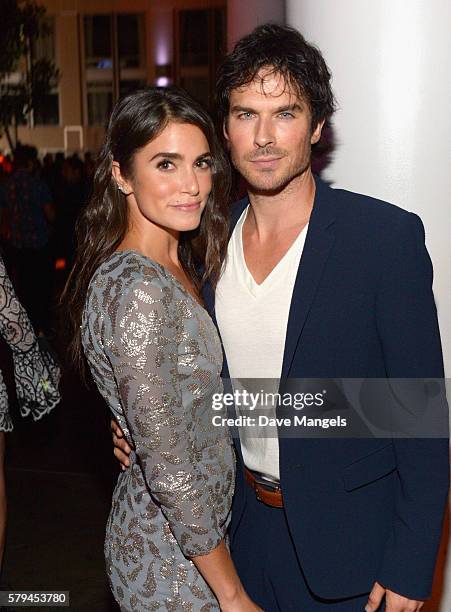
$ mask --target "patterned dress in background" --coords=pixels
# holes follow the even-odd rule
[[[96,384],[135,451],[131,455],[131,468],[121,473],[113,494],[112,507],[107,525],[105,547],[107,570],[112,590],[123,611],[161,610],[183,612],[206,612],[219,609],[218,602],[189,557],[209,553],[224,539],[229,521],[235,474],[235,462],[230,436],[226,429],[212,425],[212,394],[221,392],[222,349],[216,329],[208,314],[175,278],[160,265],[135,252],[129,250],[115,253],[98,268],[91,281],[85,306],[82,328],[83,346]]]
[[[0,333],[11,349],[13,358],[16,393],[21,415],[25,417],[31,415],[35,421],[48,414],[61,399],[58,387],[60,376],[60,369],[56,361],[44,345],[42,340],[37,338],[26,312],[19,301],[6,271],[3,261],[0,257]],[[8,407],[8,394],[0,369],[0,431],[9,432],[14,428]]]

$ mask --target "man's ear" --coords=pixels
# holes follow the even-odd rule
[[[315,144],[316,143],[320,140],[323,126],[324,126],[325,120],[321,120],[317,125],[311,136],[311,144]]]
[[[225,139],[228,148],[229,148],[230,142],[230,141],[227,129],[227,120],[225,119],[223,123],[223,135]]]

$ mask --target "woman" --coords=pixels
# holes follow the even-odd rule
[[[79,359],[83,348],[96,384],[134,449],[131,468],[119,476],[108,521],[105,546],[107,568],[112,590],[122,610],[258,611],[246,594],[232,564],[224,538],[229,520],[234,483],[234,458],[230,437],[224,429],[211,426],[211,395],[221,391],[222,348],[214,325],[201,304],[200,288],[205,279],[217,280],[225,252],[228,228],[226,216],[229,193],[229,169],[208,115],[182,91],[155,88],[131,94],[118,103],[112,113],[94,181],[93,195],[78,226],[79,251],[65,294],[75,329],[82,328],[75,336],[73,349]]]
[[[35,421],[39,420],[56,406],[61,398],[58,388],[60,377],[60,368],[47,349],[36,336],[26,311],[18,300],[3,261],[0,256],[0,334],[11,349],[12,354],[17,398],[21,415],[25,417],[31,415]],[[8,394],[0,369],[0,570],[2,562],[5,540],[7,509],[6,487],[4,469],[5,445],[5,433],[13,430],[13,424],[9,410]]]

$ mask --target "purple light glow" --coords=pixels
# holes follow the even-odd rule
[[[169,46],[169,41],[170,39],[165,32],[159,32],[157,35],[158,37],[156,45],[156,64],[163,65],[169,63],[171,54]]]
[[[170,83],[169,78],[165,76],[161,76],[156,79],[156,86],[161,87],[167,87]]]

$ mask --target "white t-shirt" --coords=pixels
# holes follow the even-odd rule
[[[293,289],[303,249],[308,226],[305,226],[287,252],[261,284],[256,283],[246,265],[243,249],[242,234],[242,227],[247,214],[248,206],[243,212],[235,227],[228,245],[227,256],[223,272],[216,288],[215,309],[218,325],[224,348],[231,379],[255,379],[259,378],[267,380],[262,388],[267,392],[277,393],[283,359],[288,319]],[[244,462],[247,467],[279,480],[279,448],[276,428],[258,433],[255,428],[243,427],[239,431]]]

